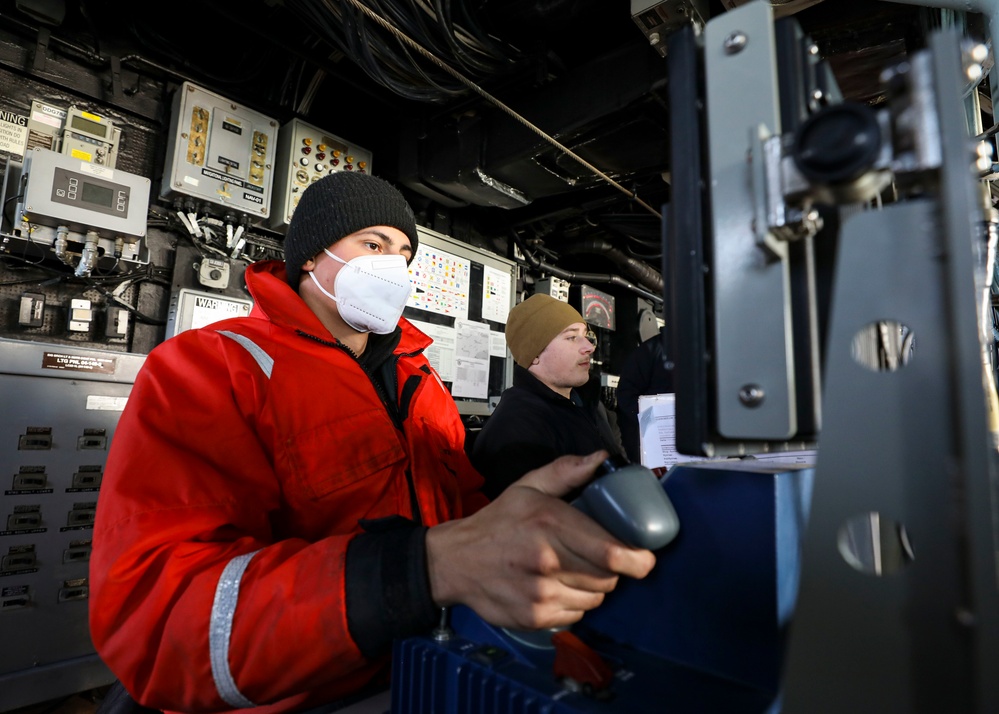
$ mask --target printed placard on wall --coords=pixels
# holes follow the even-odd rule
[[[510,308],[512,278],[509,272],[496,269],[489,266],[483,266],[482,317],[505,325]]]
[[[457,335],[456,344],[456,363],[455,378],[452,384],[452,395],[457,397],[486,399],[488,394],[490,328],[487,324],[466,320],[457,320],[455,327]]]
[[[406,306],[461,319],[468,319],[469,304],[471,261],[431,246],[420,244],[408,270],[413,288]]]
[[[28,136],[27,117],[7,111],[0,111],[0,151],[23,157]]]

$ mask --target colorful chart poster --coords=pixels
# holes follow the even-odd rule
[[[461,319],[468,319],[471,261],[446,252],[434,247],[421,244],[409,268],[410,277],[413,288],[406,306]]]

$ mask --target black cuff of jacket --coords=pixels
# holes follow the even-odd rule
[[[406,637],[429,631],[439,619],[439,609],[433,602],[428,575],[425,540],[427,528],[400,518],[387,525],[385,520],[364,525],[370,531],[357,536],[348,544],[345,568],[347,624],[351,635],[364,656],[373,659],[385,653],[394,639]]]

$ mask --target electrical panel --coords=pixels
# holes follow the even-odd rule
[[[4,177],[3,195],[5,202],[17,197],[14,226],[9,239],[0,246],[0,252],[29,253],[24,243],[46,246],[60,260],[74,269],[78,276],[87,276],[98,266],[106,270],[122,269],[121,261],[148,264],[148,251],[145,245],[150,189],[150,179],[36,146],[28,152],[20,172],[12,163]]]
[[[64,225],[75,231],[95,231],[101,236],[112,240],[120,236],[131,241],[145,236],[150,187],[149,179],[36,147],[26,155],[22,176],[24,183],[20,217],[22,222],[56,226]]]
[[[27,123],[28,135],[25,149],[29,152],[37,147],[56,151],[76,159],[112,168],[116,167],[121,131],[109,118],[74,105],[65,110],[33,99]]]
[[[4,646],[0,650],[0,711],[8,711],[115,681],[94,650],[88,628],[89,564],[94,519],[110,442],[144,356],[54,344],[0,339],[0,390],[5,404],[18,406],[0,411],[0,526],[0,630]]]
[[[270,226],[281,231],[287,228],[302,193],[309,184],[332,172],[341,171],[371,172],[372,156],[371,152],[323,130],[294,118],[281,127],[276,161],[273,209],[271,215]]]
[[[278,124],[276,120],[186,81],[176,91],[173,99],[170,131],[160,195],[164,198],[186,196],[247,214],[261,221],[270,216],[271,196],[274,176],[273,165],[277,142]]]
[[[537,281],[535,292],[538,292],[549,295],[554,298],[564,302],[569,302],[569,295],[570,283],[562,278],[550,277]]]
[[[59,151],[63,154],[92,163],[114,168],[117,159],[118,147],[121,131],[108,119],[90,111],[86,111],[72,105],[67,112],[62,129],[62,137]]]

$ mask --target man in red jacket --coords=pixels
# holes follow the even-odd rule
[[[462,602],[496,625],[524,630],[569,625],[600,603],[621,576],[644,577],[655,563],[651,552],[627,548],[559,498],[588,481],[606,453],[560,459],[528,474],[490,504],[480,492],[482,480],[464,456],[464,430],[454,403],[422,352],[432,341],[401,317],[409,287],[407,264],[419,244],[413,213],[395,187],[369,175],[335,172],[305,190],[285,238],[285,260],[254,263],[245,273],[254,304],[252,314],[180,333],[152,350],[136,381],[113,439],[98,505],[91,564],[90,632],[99,654],[139,703],[160,710],[290,712],[331,705],[387,684],[391,640],[431,630],[442,607]]]

